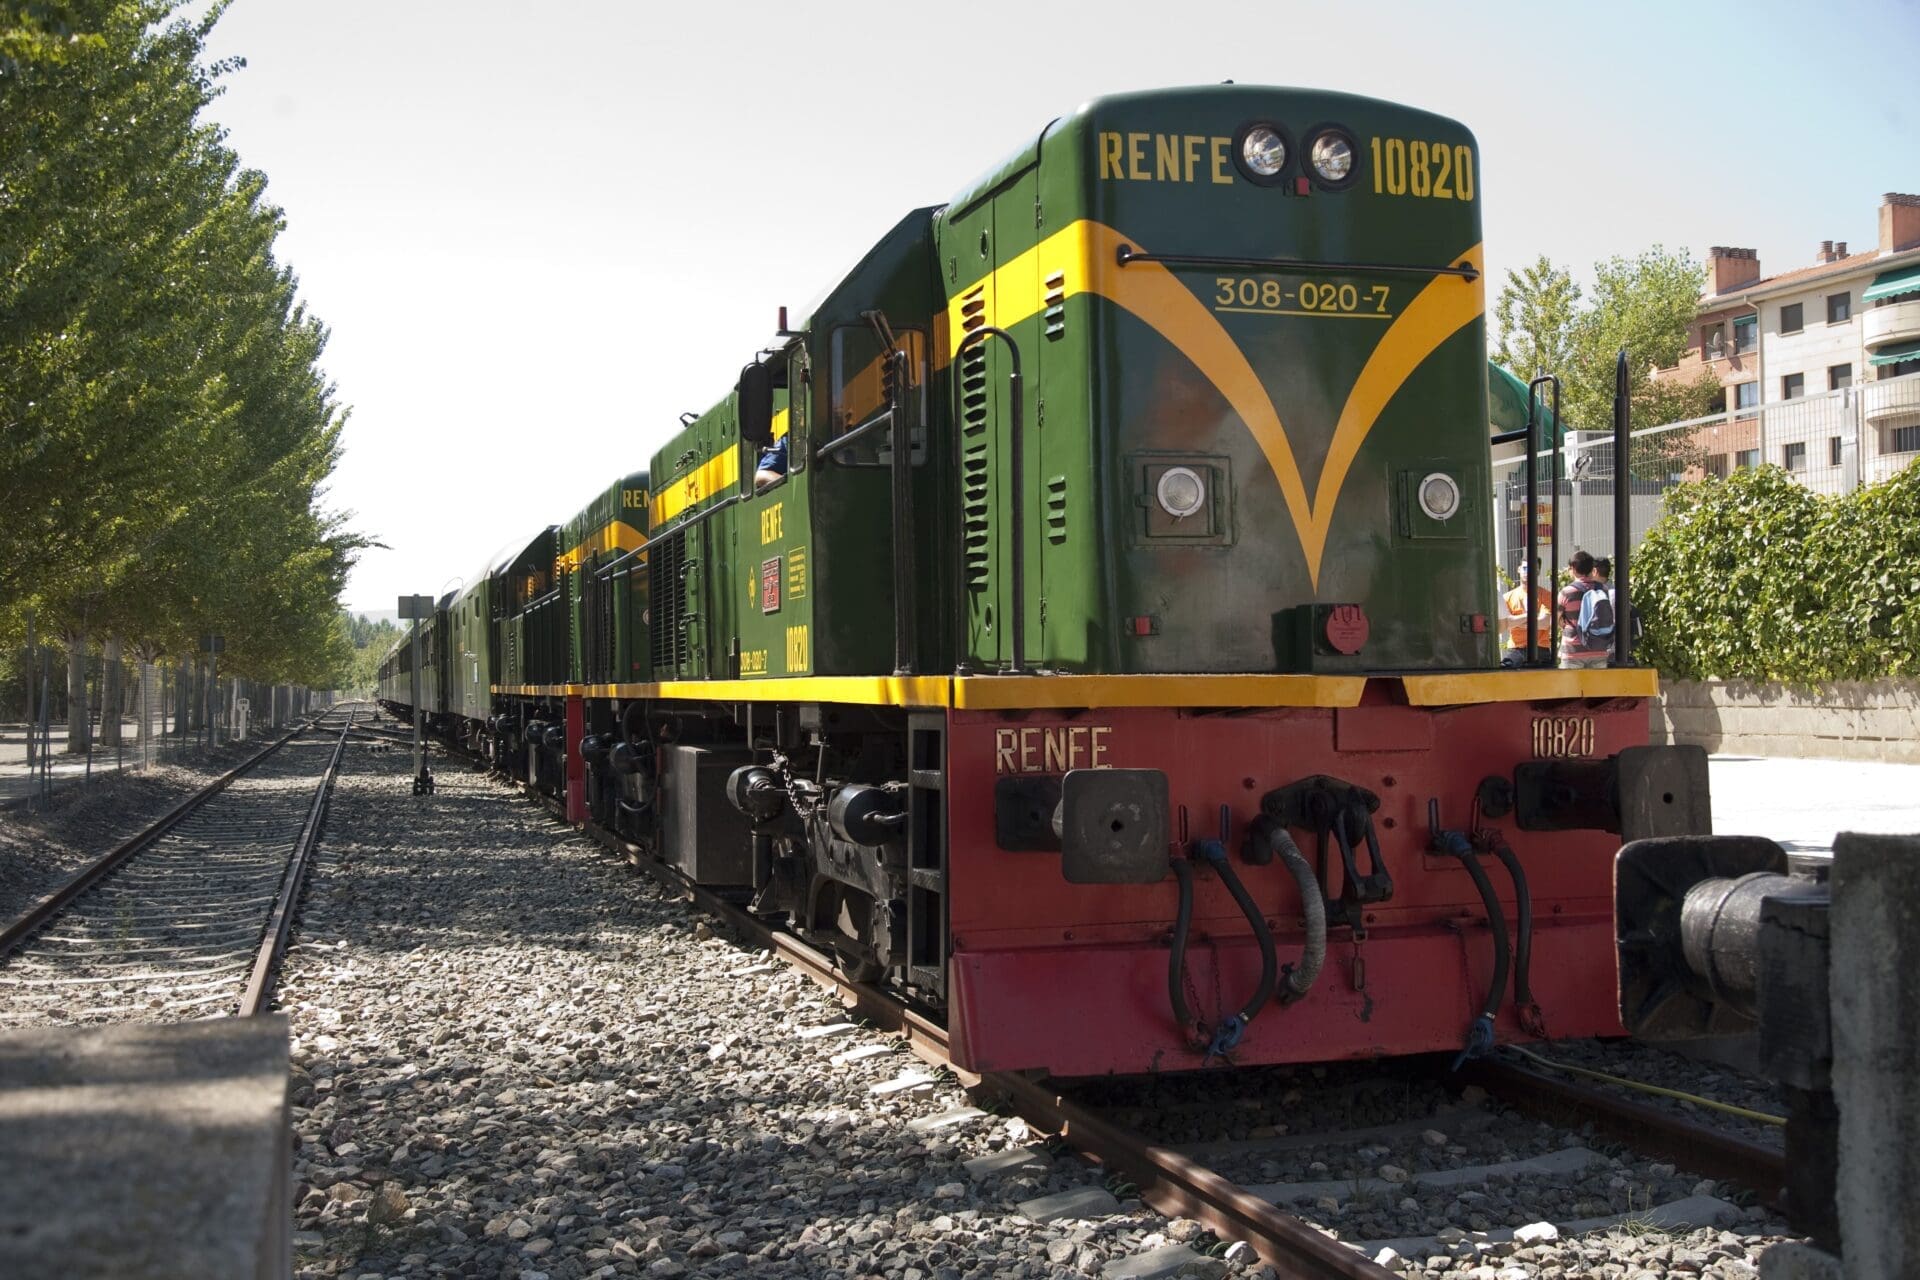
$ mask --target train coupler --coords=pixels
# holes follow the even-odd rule
[[[1315,775],[1266,793],[1262,800],[1262,815],[1281,826],[1313,831],[1317,839],[1317,873],[1322,887],[1328,882],[1330,838],[1339,851],[1343,873],[1339,898],[1325,894],[1325,914],[1328,925],[1344,924],[1357,929],[1364,927],[1363,907],[1392,899],[1393,883],[1383,857],[1372,817],[1382,803],[1377,793],[1328,775]],[[1360,871],[1356,849],[1363,843],[1367,851],[1368,871]]]

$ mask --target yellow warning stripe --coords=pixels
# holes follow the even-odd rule
[[[984,325],[1010,327],[1069,297],[1088,291],[1125,309],[1149,325],[1194,364],[1238,414],[1269,462],[1287,505],[1315,588],[1334,511],[1353,461],[1381,413],[1412,372],[1446,339],[1484,312],[1483,275],[1469,281],[1453,275],[1435,276],[1388,327],[1353,385],[1333,431],[1315,493],[1309,496],[1279,411],[1245,353],[1203,301],[1163,264],[1137,261],[1121,267],[1117,254],[1123,246],[1145,253],[1144,245],[1094,220],[1078,220],[954,295],[946,311],[952,355],[970,332]],[[1482,246],[1475,245],[1453,260],[1482,270]]]
[[[1653,697],[1659,692],[1656,671],[1637,669],[1511,670],[1384,677],[1269,674],[1066,675],[946,677],[819,676],[740,680],[696,680],[617,684],[492,685],[492,693],[505,696],[738,701],[800,701],[900,707],[948,707],[965,710],[1244,707],[1336,708],[1358,706],[1368,680],[1401,681],[1411,706],[1432,706],[1587,698]]]
[[[1600,668],[1596,669],[1505,670],[1494,672],[1451,673],[1401,676],[1411,706],[1433,706],[1495,702],[1548,700],[1566,698],[1645,698],[1659,695],[1658,672],[1649,668]]]
[[[644,534],[622,521],[616,520],[600,528],[578,545],[556,557],[555,566],[556,572],[569,572],[578,568],[588,555],[616,551],[633,551],[644,547],[648,540]]]
[[[650,528],[656,529],[688,508],[737,486],[739,478],[739,447],[730,445],[691,470],[683,476],[665,485],[654,494],[649,505]]]

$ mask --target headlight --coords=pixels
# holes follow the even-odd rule
[[[1264,178],[1270,178],[1280,173],[1287,161],[1287,143],[1278,130],[1268,125],[1257,125],[1247,131],[1241,142],[1242,159],[1250,171]]]
[[[1418,498],[1422,511],[1431,518],[1443,522],[1452,517],[1460,508],[1461,494],[1457,482],[1448,474],[1435,472],[1428,475],[1421,481],[1418,491]]]
[[[1170,468],[1160,476],[1156,489],[1156,496],[1159,504],[1168,515],[1179,520],[1198,511],[1205,501],[1205,486],[1200,476],[1190,468],[1178,466]]]
[[[1344,183],[1352,172],[1353,152],[1350,140],[1343,135],[1335,132],[1321,134],[1312,144],[1310,154],[1311,163],[1314,170],[1322,180],[1330,184]]]

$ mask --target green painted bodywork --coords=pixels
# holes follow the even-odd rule
[[[1316,590],[1273,468],[1227,400],[1167,338],[1091,290],[1067,298],[1059,316],[1036,315],[1012,326],[1027,367],[1026,651],[1047,666],[1079,671],[1289,671],[1469,668],[1493,664],[1492,636],[1471,629],[1491,595],[1485,332],[1478,318],[1442,343],[1398,390],[1366,437],[1340,491]],[[1076,219],[1092,218],[1148,252],[1248,259],[1445,266],[1480,244],[1478,202],[1374,194],[1369,141],[1374,136],[1472,148],[1473,137],[1458,124],[1423,112],[1347,95],[1222,86],[1100,99],[1052,126],[981,192],[940,217],[938,254],[953,267],[952,296]],[[1365,317],[1215,313],[1271,397],[1310,496],[1348,393],[1386,326]],[[1229,182],[1216,182],[1209,140],[1188,182],[1183,145],[1174,181],[1101,176],[1101,134],[1124,140],[1122,171],[1157,175],[1161,137],[1231,138],[1251,120],[1280,122],[1297,148],[1311,127],[1338,123],[1356,138],[1356,181],[1341,192],[1254,185],[1228,164]],[[990,355],[993,402],[987,454],[993,540],[965,621],[969,654],[987,666],[1006,660],[1011,546],[1006,538],[1005,355]],[[1395,314],[1430,278],[1329,268],[1298,273],[1209,266],[1173,269],[1199,300],[1210,304],[1222,279],[1387,286]],[[1185,464],[1209,479],[1210,503],[1199,535],[1154,532],[1153,468]],[[1349,658],[1314,643],[1312,604],[1360,603],[1372,624],[1366,648]],[[1443,526],[1406,517],[1407,488],[1431,467],[1456,479],[1466,507]]]
[[[628,474],[595,497],[572,518],[560,526],[556,554],[557,595],[566,620],[565,669],[540,683],[613,683],[649,679],[645,656],[644,630],[646,574],[640,572],[639,549],[646,539],[649,478],[646,470]]]
[[[905,592],[913,608],[913,671],[996,670],[1010,659],[1012,557],[1025,557],[1025,655],[1033,665],[1070,672],[1334,672],[1493,668],[1498,654],[1483,615],[1493,595],[1488,423],[1504,406],[1489,397],[1483,282],[1448,284],[1475,291],[1473,317],[1439,342],[1386,397],[1338,489],[1317,583],[1273,465],[1227,397],[1167,335],[1091,287],[1047,304],[1003,296],[987,321],[1007,326],[1024,362],[1025,539],[1011,539],[1009,351],[996,341],[960,366],[946,362],[948,304],[1052,234],[1091,219],[1147,252],[1245,259],[1253,265],[1169,267],[1245,359],[1274,408],[1311,499],[1348,397],[1390,324],[1434,277],[1425,270],[1458,263],[1481,243],[1478,149],[1465,127],[1436,115],[1366,98],[1303,90],[1216,86],[1101,98],[1053,124],[946,206],[909,213],[837,284],[774,357],[777,409],[793,409],[790,474],[757,494],[732,394],[673,436],[650,460],[656,498],[677,495],[651,537],[642,595],[617,608],[616,680],[892,673],[895,594]],[[913,578],[896,582],[885,431],[854,456],[824,457],[820,450],[865,413],[847,386],[880,348],[871,317],[878,312],[896,335],[917,334],[915,386],[903,398],[916,429],[911,511]],[[1254,184],[1217,146],[1254,120],[1283,125],[1298,175],[1312,130],[1338,124],[1355,139],[1355,179],[1343,190]],[[1374,138],[1471,156],[1472,199],[1375,191]],[[1243,280],[1352,288],[1377,301],[1384,315],[1219,310],[1218,291]],[[584,583],[563,584],[569,679],[597,679]],[[1182,522],[1159,515],[1153,484],[1175,464],[1207,479],[1204,509]],[[1361,652],[1343,655],[1324,640],[1326,606],[1361,605],[1371,627]],[[1435,470],[1455,480],[1463,506],[1444,522],[1421,513],[1414,491]],[[577,544],[622,488],[617,485],[559,533],[560,551]],[[1120,136],[1119,176],[1103,153],[1102,134]],[[1401,264],[1421,274],[1381,274],[1361,264]],[[1276,258],[1326,265],[1279,271]],[[731,452],[733,479],[715,482]]]

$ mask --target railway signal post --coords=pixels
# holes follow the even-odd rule
[[[426,766],[423,746],[424,716],[421,701],[420,675],[422,659],[420,640],[421,622],[432,617],[435,598],[425,595],[399,596],[398,611],[400,620],[414,622],[410,635],[410,699],[413,710],[413,763],[414,775],[413,794],[418,795],[432,793],[434,780]]]

